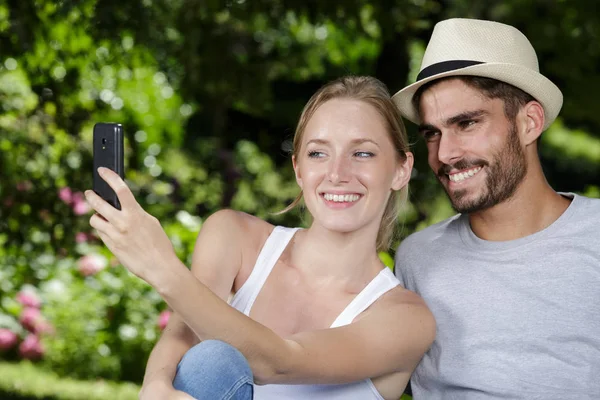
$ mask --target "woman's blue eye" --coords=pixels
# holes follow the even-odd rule
[[[308,157],[311,158],[319,158],[324,156],[324,154],[322,152],[318,151],[309,151],[308,153]]]
[[[366,151],[359,151],[354,153],[356,157],[364,158],[373,157],[374,155],[374,153]]]

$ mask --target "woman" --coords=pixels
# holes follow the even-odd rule
[[[123,181],[108,169],[99,172],[118,194],[123,210],[116,210],[90,191],[85,193],[92,207],[105,218],[95,215],[89,220],[107,246],[126,268],[154,287],[175,313],[150,357],[140,398],[147,399],[183,398],[222,399],[399,399],[414,368],[435,337],[435,321],[422,299],[399,286],[395,277],[380,261],[377,251],[389,248],[401,198],[405,196],[413,162],[402,122],[384,85],[372,77],[345,77],[324,86],[313,96],[303,110],[294,139],[292,163],[301,193],[292,206],[302,198],[313,219],[309,229],[278,228],[253,216],[229,210],[219,211],[206,220],[198,237],[190,272],[176,256],[159,222],[141,208]],[[230,306],[226,302],[233,291]]]

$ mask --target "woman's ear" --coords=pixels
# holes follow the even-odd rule
[[[410,152],[405,152],[405,161],[398,161],[395,173],[394,180],[393,178],[391,189],[396,191],[401,189],[407,185],[410,179],[414,162],[414,155]]]
[[[303,188],[302,185],[302,181],[300,172],[296,157],[295,155],[292,155],[292,162],[296,180],[297,183],[301,190]]]

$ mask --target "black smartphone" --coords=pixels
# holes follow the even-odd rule
[[[115,123],[98,123],[94,125],[93,134],[93,190],[106,201],[116,208],[120,210],[121,206],[116,194],[110,186],[98,175],[98,167],[105,167],[115,171],[123,180],[125,176],[124,171],[124,137],[122,125]]]

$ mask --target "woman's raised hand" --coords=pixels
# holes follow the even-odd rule
[[[90,225],[97,230],[100,237],[109,249],[128,270],[153,286],[159,283],[165,271],[166,266],[170,265],[177,258],[171,242],[156,218],[149,214],[139,205],[130,189],[118,174],[106,168],[99,168],[99,174],[116,193],[121,205],[121,210],[116,209],[91,190],[85,192],[86,199],[90,205],[97,213],[90,218]]]

